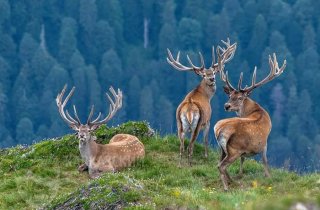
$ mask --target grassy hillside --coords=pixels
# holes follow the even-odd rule
[[[178,160],[179,140],[174,136],[161,137],[157,136],[149,137],[147,124],[139,122],[130,122],[115,128],[102,127],[95,134],[106,142],[114,134],[123,132],[137,135],[144,143],[146,147],[146,155],[145,159],[138,161],[134,166],[119,173],[109,173],[96,180],[89,180],[87,173],[81,173],[77,172],[77,166],[82,162],[79,155],[77,141],[72,134],[61,138],[45,140],[27,147],[18,146],[0,151],[0,209],[33,209],[37,208],[50,209],[96,209],[103,208],[150,209],[275,209],[286,209],[298,203],[311,207],[320,206],[320,174],[300,175],[279,169],[272,169],[272,178],[268,179],[263,176],[263,168],[261,164],[253,160],[247,160],[244,165],[245,176],[232,185],[229,192],[224,193],[217,169],[218,152],[211,150],[209,154],[209,159],[205,160],[202,156],[204,150],[200,144],[195,145],[194,167],[183,166],[179,169]],[[238,162],[229,168],[232,177],[236,175],[239,166]]]

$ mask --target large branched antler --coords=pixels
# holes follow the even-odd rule
[[[229,62],[234,56],[236,50],[237,44],[238,43],[235,43],[231,45],[230,40],[228,37],[226,41],[221,40],[221,42],[227,47],[225,48],[218,45],[216,52],[217,53],[218,61],[215,65],[214,62],[215,63],[214,55],[213,58],[212,68],[214,67],[214,65],[217,70],[215,71],[222,71],[224,68],[225,63]]]
[[[236,90],[231,84],[229,80],[228,73],[228,72],[227,70],[225,74],[223,68],[220,72],[220,76],[221,80],[225,83],[228,88],[228,89],[233,91]]]
[[[67,87],[67,85],[65,85],[62,91],[57,95],[56,100],[57,105],[59,110],[59,112],[62,118],[67,124],[73,128],[78,128],[81,124],[80,120],[77,114],[76,108],[77,107],[73,106],[74,112],[76,119],[72,118],[68,112],[69,111],[64,112],[64,109],[71,96],[73,95],[75,88],[76,87],[73,87],[63,102],[63,97],[66,91]]]
[[[107,92],[106,95],[110,102],[109,111],[109,113],[104,119],[100,120],[101,115],[101,111],[95,120],[91,121],[94,111],[94,106],[91,107],[91,109],[86,125],[90,126],[91,129],[93,126],[96,128],[100,125],[104,124],[109,121],[122,106],[122,93],[120,89],[118,89],[118,93],[116,93],[112,86],[109,89],[115,99],[113,100]],[[63,102],[63,97],[66,91],[67,87],[67,85],[65,85],[62,91],[57,96],[56,101],[59,111],[60,114],[62,118],[68,125],[74,129],[78,129],[80,127],[81,123],[77,113],[76,107],[73,104],[75,119],[67,112],[69,111],[64,112],[64,109],[71,96],[73,95],[75,88],[75,87],[72,88],[70,92],[67,96]]]
[[[243,73],[241,72],[238,84],[238,91],[245,92],[249,93],[248,94],[254,89],[265,84],[270,81],[282,74],[286,66],[286,60],[284,60],[283,65],[279,68],[275,53],[273,53],[273,60],[269,54],[269,57],[270,73],[269,73],[267,77],[266,77],[262,80],[260,82],[256,83],[256,75],[257,67],[254,68],[251,85],[248,87],[242,88]],[[225,83],[230,90],[236,90],[230,83],[228,77],[228,72],[225,74],[223,70],[221,72],[221,78]]]
[[[282,74],[286,66],[286,60],[284,60],[283,65],[279,68],[277,60],[276,55],[277,54],[273,53],[273,61],[270,54],[269,57],[269,59],[270,71],[267,77],[266,77],[262,80],[260,82],[256,83],[256,72],[257,68],[255,67],[252,78],[252,82],[250,86],[249,87],[241,88],[242,78],[242,73],[241,75],[238,86],[239,90],[246,92],[250,92],[254,89],[265,84],[270,81]]]
[[[100,112],[95,120],[91,121],[91,119],[93,115],[94,110],[94,106],[92,106],[87,122],[88,125],[91,126],[98,126],[107,123],[115,114],[122,106],[122,92],[119,88],[117,91],[118,93],[112,88],[114,87],[110,87],[109,89],[112,94],[114,98],[114,101],[111,97],[107,92],[106,95],[109,101],[110,101],[109,112],[107,116],[104,119],[100,120],[101,114],[101,112]]]
[[[199,53],[201,65],[200,67],[195,66],[192,62],[188,54],[187,57],[188,61],[191,66],[192,67],[188,67],[180,63],[180,51],[178,52],[177,57],[175,60],[170,50],[168,48],[167,50],[168,55],[167,60],[167,62],[176,69],[180,71],[188,71],[192,70],[196,72],[198,74],[205,70],[204,60],[202,55],[200,51]]]
[[[216,72],[220,71],[224,66],[224,64],[231,60],[233,57],[236,49],[237,43],[235,43],[231,45],[230,42],[229,37],[226,42],[222,40],[223,44],[225,44],[227,48],[223,48],[219,46],[218,47],[216,51],[217,53],[218,61],[216,64],[215,59],[215,51],[213,46],[212,51],[212,63],[210,67],[208,68],[205,67],[204,60],[202,55],[200,51],[199,53],[201,66],[195,66],[192,62],[188,54],[187,57],[188,61],[190,65],[191,66],[186,66],[180,63],[180,51],[178,52],[176,60],[169,49],[167,49],[168,56],[167,58],[167,62],[176,69],[180,71],[189,71],[193,70],[196,73],[200,75],[206,70],[210,69]]]

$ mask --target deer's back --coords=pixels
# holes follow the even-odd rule
[[[135,154],[139,156],[140,155],[145,153],[144,146],[137,137],[129,134],[117,134],[111,139],[108,145],[109,145],[110,149],[116,150],[114,151],[118,153],[125,154],[133,155]]]
[[[227,145],[237,150],[240,150],[244,152],[249,151],[253,151],[257,153],[261,152],[265,145],[269,134],[271,130],[271,122],[268,113],[263,110],[255,113],[247,117],[237,117],[221,120],[217,122],[214,128],[215,135],[218,142],[222,139],[227,141]]]
[[[178,107],[176,112],[177,118],[179,118],[181,113],[194,112],[199,112],[201,115],[202,124],[206,123],[210,121],[211,115],[211,110],[210,99],[196,90],[194,90],[189,93]]]
[[[94,161],[101,166],[99,166],[103,171],[120,170],[131,165],[136,159],[144,157],[145,153],[144,145],[140,142],[138,138],[132,135],[126,134],[117,134],[110,140],[109,144],[104,145],[100,145],[98,155]]]

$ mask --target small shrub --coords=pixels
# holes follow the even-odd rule
[[[104,125],[99,128],[95,133],[96,137],[97,137],[99,142],[102,143],[107,143],[114,135],[119,134],[130,134],[136,136],[140,138],[150,137],[154,135],[154,131],[150,127],[148,123],[146,122],[136,122],[131,121],[124,123],[116,127],[107,127]]]

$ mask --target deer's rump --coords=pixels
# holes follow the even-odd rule
[[[143,143],[135,136],[127,134],[116,134],[110,141],[108,145],[113,150],[112,153],[125,156],[129,156],[133,158],[134,159],[142,157],[145,155],[145,149]],[[111,152],[110,150],[107,152]]]
[[[139,143],[143,145],[136,136],[135,136],[128,134],[116,134],[116,135],[112,137],[109,143],[109,144],[116,145],[120,145],[118,146],[131,144],[135,143]]]
[[[261,126],[261,122],[264,121],[264,118],[253,119],[249,118],[240,118],[236,117],[234,118],[225,119],[217,122],[214,128],[215,135],[218,143],[223,149],[226,149],[226,145],[230,146],[230,147],[244,152],[244,156],[249,156],[254,155],[261,152],[266,144],[267,138],[270,131],[269,125],[267,122],[265,126]]]

